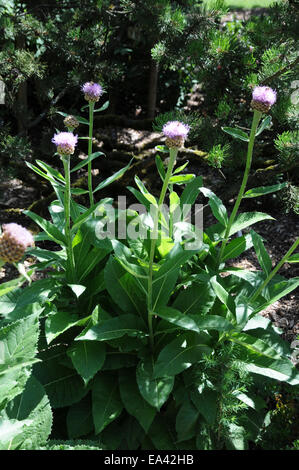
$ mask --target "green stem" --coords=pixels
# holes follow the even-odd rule
[[[299,243],[299,238],[297,238],[297,239],[285,255],[272,271],[269,274],[265,280],[252,296],[250,297],[249,302],[254,302],[259,295],[260,295],[263,290],[275,275],[282,266],[287,260],[296,248],[298,247]]]
[[[89,158],[92,153],[92,149],[93,129],[93,121],[94,115],[93,117],[95,103],[93,102],[89,102],[89,130],[88,151],[88,156]],[[93,206],[94,204],[93,192],[92,187],[92,172],[91,174],[92,168],[92,163],[90,160],[88,163],[88,188],[89,192],[90,206]]]
[[[171,238],[172,240],[173,234],[173,213],[170,207],[169,222],[169,238]],[[171,184],[170,183],[169,188],[170,193],[172,193],[173,189],[173,185]]]
[[[177,155],[179,149],[173,148],[169,150],[170,154],[170,158],[167,171],[165,177],[160,195],[156,212],[154,220],[153,237],[151,241],[149,263],[148,288],[148,297],[147,301],[148,307],[148,321],[150,340],[151,346],[153,350],[154,344],[154,339],[152,323],[153,309],[152,289],[153,277],[153,269],[154,257],[157,240],[159,217],[160,211],[163,204],[173,169]]]
[[[75,271],[73,250],[72,243],[72,239],[70,223],[70,204],[71,196],[70,173],[70,157],[66,157],[62,158],[64,167],[66,185],[65,186],[64,202],[65,218],[65,233],[67,244],[67,250],[68,266],[70,269],[70,275],[68,280],[73,283],[75,279]]]
[[[244,170],[243,180],[232,212],[229,219],[226,229],[224,237],[219,254],[219,264],[221,263],[223,255],[230,233],[230,231],[236,216],[243,196],[245,191],[246,186],[248,179],[251,166],[254,143],[257,129],[262,113],[254,109],[254,114],[252,122],[251,130],[249,139],[247,155],[245,171]]]

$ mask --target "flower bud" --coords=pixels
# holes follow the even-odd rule
[[[251,108],[255,110],[259,111],[263,113],[267,113],[269,111],[271,107],[276,101],[277,96],[276,91],[269,87],[263,86],[258,86],[254,88],[252,95]]]
[[[70,155],[74,153],[76,144],[78,140],[78,136],[73,134],[72,132],[60,132],[62,133],[55,134],[53,138],[52,137],[52,141],[57,147],[57,152],[63,157],[69,156]]]
[[[166,137],[166,142],[165,140],[166,145],[170,148],[180,148],[184,146],[184,142],[189,132],[190,128],[189,126],[178,121],[169,121],[164,125],[162,130],[164,134]]]
[[[70,131],[72,131],[79,126],[79,123],[77,119],[72,115],[69,115],[65,117],[64,121],[63,121],[65,125],[68,129]]]
[[[81,88],[84,94],[85,99],[89,102],[95,102],[99,101],[100,96],[103,94],[103,88],[99,84],[92,82],[86,82]]]
[[[25,228],[15,223],[9,223],[2,226],[3,231],[0,240],[0,258],[5,262],[9,262],[11,263],[20,261],[25,253],[27,247],[34,246],[34,240],[32,234]]]

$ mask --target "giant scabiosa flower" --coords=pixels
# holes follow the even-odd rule
[[[166,145],[170,148],[179,148],[183,147],[186,138],[189,132],[190,128],[189,126],[178,121],[170,121],[163,125],[162,133],[166,136],[166,142],[165,140]]]
[[[275,104],[277,98],[277,94],[276,91],[269,87],[265,86],[258,86],[254,88],[252,95],[251,108],[264,113],[267,113],[273,104]]]
[[[72,132],[61,132],[59,133],[54,135],[53,139],[52,137],[52,142],[56,145],[57,149],[57,152],[63,157],[68,156],[74,153],[76,144],[78,140],[78,136],[73,134]]]
[[[25,228],[15,223],[11,223],[5,224],[2,227],[3,232],[0,238],[0,258],[5,262],[9,262],[11,263],[20,261],[25,253],[25,250],[30,246],[34,246],[34,240],[32,234]]]
[[[97,102],[102,94],[103,94],[103,88],[97,83],[91,82],[87,82],[82,86],[82,90],[84,94],[85,99],[90,102]]]

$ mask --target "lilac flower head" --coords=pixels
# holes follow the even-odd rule
[[[24,254],[27,247],[34,246],[34,240],[32,234],[25,228],[15,223],[11,223],[7,224],[4,224],[2,228],[3,230],[2,236],[0,238],[0,257],[3,261],[8,262],[15,262],[20,261]]]
[[[268,112],[272,105],[276,103],[277,95],[276,91],[269,87],[265,86],[258,86],[254,88],[252,95],[252,100],[251,104],[252,108],[262,112]]]
[[[102,94],[103,94],[103,90],[102,86],[97,83],[91,82],[86,82],[81,88],[84,94],[85,100],[93,102],[97,102]]]
[[[61,132],[59,133],[54,135],[53,139],[52,137],[52,141],[57,147],[57,152],[62,156],[67,156],[73,154],[78,140],[78,136],[73,134],[72,132]]]
[[[164,134],[166,137],[166,144],[169,148],[176,147],[182,147],[187,136],[190,130],[189,126],[178,121],[170,121],[165,124],[164,125],[162,130]]]

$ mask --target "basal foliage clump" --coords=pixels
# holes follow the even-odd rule
[[[93,188],[92,161],[104,155],[100,152],[92,153],[93,115],[105,107],[97,107],[101,86],[88,81],[97,99],[87,99],[85,85],[82,90],[88,102],[89,118],[63,115],[67,131],[56,131],[53,142],[63,166],[62,173],[38,159],[35,166],[27,161],[27,166],[52,184],[57,198],[49,205],[50,221],[30,211],[23,212],[42,229],[34,238],[37,246],[27,245],[26,253],[36,257],[36,262],[27,272],[23,264],[24,250],[12,258],[20,273],[19,278],[0,285],[0,448],[5,449],[86,449],[246,449],[260,440],[262,431],[270,423],[267,405],[256,383],[257,377],[295,387],[299,385],[299,373],[292,361],[292,348],[280,337],[281,331],[260,314],[265,308],[299,286],[299,278],[287,279],[277,273],[284,262],[298,262],[298,255],[293,254],[299,243],[299,239],[293,244],[280,262],[274,267],[260,235],[252,229],[242,234],[242,230],[271,217],[263,212],[238,212],[243,198],[256,197],[283,189],[281,184],[246,190],[253,154],[254,141],[269,124],[268,116],[261,118],[275,103],[276,95],[268,86],[255,89],[251,105],[254,111],[250,135],[239,129],[225,127],[224,132],[248,144],[246,164],[242,183],[231,215],[217,196],[203,185],[202,177],[184,172],[186,165],[176,168],[177,155],[191,131],[190,124],[178,121],[159,122],[167,145],[157,148],[156,165],[162,188],[158,198],[152,194],[136,174],[134,186],[128,188],[141,205],[127,207],[120,204],[115,210],[111,197],[94,201],[100,191],[125,173],[130,164]],[[251,248],[255,250],[261,269],[256,272],[230,266],[225,263]],[[73,166],[77,140],[87,137],[73,134],[76,124],[88,127],[88,157]],[[196,203],[200,194],[206,199],[217,222],[208,228],[199,227],[195,215],[202,209]],[[87,165],[89,189],[71,188],[71,173]],[[89,197],[89,208],[77,203],[73,196],[86,193]],[[39,241],[55,242],[56,251],[39,248]],[[47,277],[31,282],[32,273],[47,270]],[[18,242],[19,229],[12,233],[14,243]],[[193,209],[195,219],[187,217]]]

